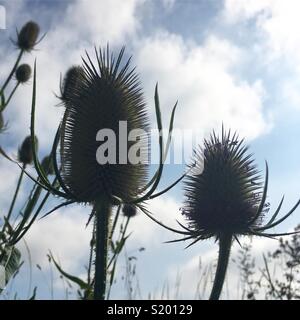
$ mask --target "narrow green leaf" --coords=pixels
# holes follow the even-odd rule
[[[50,251],[50,255],[52,259],[55,266],[62,275],[72,282],[76,284],[83,290],[89,290],[90,288],[90,286],[84,281],[79,278],[68,273],[63,270],[55,260],[53,257],[52,253]]]

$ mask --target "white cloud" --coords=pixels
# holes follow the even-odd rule
[[[167,10],[171,10],[173,7],[176,1],[177,0],[163,0],[163,4],[166,9]]]
[[[88,1],[74,1],[67,7],[63,20],[54,19],[45,39],[39,46],[40,51],[36,53],[38,59],[36,129],[40,140],[41,147],[45,148],[51,141],[62,115],[63,110],[54,107],[58,102],[54,95],[59,91],[59,76],[70,66],[81,62],[81,57],[86,49],[93,53],[93,44],[104,44],[109,40],[112,45],[119,45],[127,40],[133,43],[137,52],[134,56],[145,85],[149,102],[153,105],[153,92],[155,81],[159,82],[161,100],[165,111],[173,105],[178,98],[179,102],[176,124],[182,128],[191,128],[199,130],[201,135],[213,128],[218,128],[222,122],[234,129],[239,130],[241,135],[254,138],[267,131],[270,126],[263,114],[264,87],[259,79],[251,83],[245,81],[234,75],[234,71],[243,60],[243,52],[226,40],[222,40],[210,35],[201,46],[184,40],[178,35],[171,34],[167,32],[160,32],[148,38],[138,37],[137,32],[140,26],[140,19],[137,15],[138,8],[143,4],[143,0],[111,1]],[[31,86],[26,86],[17,93],[6,117],[11,120],[11,130],[17,136],[19,140],[23,139],[24,132],[28,133],[31,99]],[[33,59],[31,54],[24,59],[32,65]]]
[[[63,23],[59,24],[56,35],[63,37],[66,41],[74,43],[80,39],[80,42],[92,44],[104,44],[108,41],[111,43],[122,43],[127,36],[135,33],[139,25],[139,20],[136,11],[138,6],[142,4],[145,0],[121,0],[103,1],[91,0],[78,0],[68,5],[65,15]],[[61,26],[63,25],[67,33],[61,32]]]
[[[153,221],[151,219],[141,212],[132,220],[129,228],[129,232],[133,232],[130,240],[133,244],[136,243],[141,243],[145,246],[151,245],[151,247],[159,247],[164,241],[168,241],[173,236],[172,233],[164,229]],[[168,226],[176,229],[180,229],[180,226],[176,223],[176,219],[180,221],[182,217],[179,210],[180,204],[171,197],[169,196],[163,196],[149,201],[149,205],[148,209],[153,213],[153,217]],[[155,234],[155,237],[152,236]]]
[[[295,77],[292,79],[287,80],[289,81],[284,81],[282,87],[282,93],[283,101],[288,101],[289,103],[288,102],[289,107],[293,107],[294,109],[295,110],[300,110],[300,94],[299,90],[300,86],[300,78]],[[285,104],[287,103],[282,102]]]
[[[140,42],[137,57],[137,63],[147,89],[147,99],[152,102],[154,83],[158,80],[163,115],[168,114],[178,98],[179,104],[175,123],[179,128],[199,130],[202,134],[214,128],[218,129],[222,122],[227,126],[238,131],[249,139],[257,137],[270,129],[270,125],[263,113],[263,106],[265,95],[263,84],[259,79],[251,83],[241,79],[233,73],[243,60],[243,52],[229,42],[218,38],[212,35],[207,37],[202,46],[183,40],[180,36],[164,32],[158,32],[157,34]]]
[[[225,19],[229,22],[233,23],[243,21],[244,19],[248,19],[252,18],[257,15],[263,16],[267,15],[268,10],[275,0],[250,0],[246,2],[242,0],[224,0],[224,10],[223,14]]]
[[[256,42],[251,44],[251,50],[255,47],[254,51],[261,66],[267,66],[267,71],[275,81],[280,81],[281,83],[278,88],[273,94],[278,97],[285,109],[291,105],[295,110],[299,110],[299,96],[298,91],[300,80],[299,56],[300,46],[300,35],[298,31],[300,27],[299,13],[300,7],[300,2],[296,0],[289,0],[285,1],[275,0],[256,0],[244,1],[226,0],[222,14],[226,22],[232,26],[239,28],[244,25],[248,24],[255,27],[254,31]],[[246,35],[249,30],[244,30]]]
[[[44,269],[48,269],[48,265],[46,257],[50,249],[56,259],[61,262],[63,269],[71,273],[73,272],[77,273],[79,269],[84,267],[88,262],[89,244],[91,237],[91,227],[85,228],[86,223],[90,213],[88,208],[81,208],[78,206],[71,206],[73,207],[65,210],[60,210],[46,218],[40,220],[35,223],[26,237],[26,240],[30,249],[33,265],[39,263]],[[24,252],[24,256],[26,257],[26,252]]]
[[[252,0],[248,1],[238,0],[225,0],[224,15],[228,22],[235,23],[239,23],[246,21],[253,20],[259,32],[264,36],[263,40],[269,55],[273,58],[280,56],[284,56],[289,60],[292,56],[293,60],[292,65],[295,60],[299,62],[299,57],[298,53],[300,48],[300,35],[298,31],[300,27],[299,15],[300,5],[299,1],[295,0],[289,0],[285,1],[277,0]]]

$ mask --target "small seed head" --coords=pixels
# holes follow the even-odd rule
[[[84,79],[85,75],[84,70],[81,66],[73,66],[66,72],[61,88],[61,100],[66,103],[76,94],[76,91],[80,89],[80,85]],[[81,92],[77,92],[78,95]]]
[[[27,136],[24,140],[18,152],[18,157],[19,161],[25,165],[31,164],[33,161],[33,148],[31,140],[31,136]],[[36,137],[35,136],[35,143],[37,149],[38,141]]]
[[[18,34],[17,45],[18,46],[20,50],[22,50],[30,52],[34,47],[36,45],[40,30],[40,28],[38,24],[32,21],[29,21],[23,26],[21,30]]]
[[[124,215],[125,216],[130,218],[136,216],[137,212],[136,206],[129,204],[125,204],[122,209],[122,211]]]
[[[44,171],[47,175],[54,175],[55,172],[54,171],[53,162],[51,156],[46,156],[42,161],[41,165]]]
[[[31,67],[27,64],[22,64],[17,68],[16,73],[15,75],[18,82],[21,83],[25,83],[30,79],[31,75]]]

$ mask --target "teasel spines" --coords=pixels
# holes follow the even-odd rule
[[[29,21],[21,28],[20,32],[17,32],[17,41],[16,43],[20,50],[26,51],[30,52],[34,47],[37,44],[40,31],[40,29],[39,25],[35,22],[31,21]]]
[[[137,74],[130,67],[130,59],[121,67],[124,51],[123,47],[116,60],[110,53],[108,48],[104,50],[96,51],[97,65],[95,66],[88,55],[83,61],[84,74],[74,81],[69,83],[65,105],[65,112],[61,127],[61,175],[65,184],[79,202],[95,202],[101,194],[110,198],[115,196],[126,202],[133,198],[137,192],[146,182],[148,165],[144,163],[134,164],[128,163],[122,165],[119,161],[119,121],[127,121],[128,132],[134,129],[141,129],[147,132],[149,128],[149,122],[141,89]],[[116,163],[108,163],[101,165],[96,160],[97,147],[101,144],[96,141],[97,132],[102,129],[109,129],[116,133]],[[148,151],[148,140],[146,135],[141,137],[143,148],[142,153]],[[128,142],[127,153],[132,143]]]
[[[247,234],[252,227],[256,227],[261,223],[265,210],[261,210],[260,215],[256,216],[261,201],[263,188],[261,179],[251,154],[248,153],[248,148],[243,145],[243,140],[239,141],[236,135],[231,136],[229,131],[227,135],[223,130],[221,139],[213,133],[210,138],[204,142],[204,148],[196,151],[194,162],[202,161],[204,166],[202,174],[191,174],[186,177],[185,182],[185,201],[183,213],[187,218],[191,228],[201,234],[203,238],[218,237],[223,234],[229,234],[234,235]]]

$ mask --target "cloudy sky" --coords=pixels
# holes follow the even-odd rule
[[[173,104],[178,100],[178,110],[174,126],[179,129],[193,129],[201,139],[214,129],[219,132],[221,125],[238,131],[250,145],[260,169],[264,171],[264,160],[268,160],[270,171],[269,203],[276,208],[282,194],[286,194],[285,210],[292,206],[299,196],[300,171],[298,141],[300,134],[300,39],[299,0],[82,0],[56,1],[38,0],[32,1],[10,0],[0,2],[6,12],[6,29],[0,29],[1,82],[5,78],[15,60],[17,53],[9,38],[15,39],[15,30],[29,20],[38,22],[46,36],[35,51],[23,58],[31,65],[37,57],[37,133],[40,143],[40,157],[47,155],[63,111],[53,93],[59,93],[59,78],[70,66],[80,63],[86,49],[92,55],[94,46],[105,46],[108,41],[112,50],[118,50],[126,44],[126,55],[132,56],[143,85],[146,100],[152,115],[154,87],[158,81],[163,118],[167,124]],[[142,295],[145,299],[149,293],[159,295],[165,282],[170,284],[171,296],[176,294],[175,284],[179,274],[181,280],[179,298],[194,298],[198,276],[199,257],[204,261],[214,262],[217,254],[217,246],[211,241],[198,244],[184,251],[185,244],[164,244],[165,241],[174,239],[174,235],[158,227],[141,214],[132,221],[130,228],[132,232],[127,248],[128,254],[136,254],[139,247],[146,247],[145,251],[138,254],[137,268]],[[51,298],[51,277],[53,277],[54,298],[64,298],[64,287],[56,272],[49,270],[46,255],[50,249],[69,273],[84,276],[84,267],[87,262],[90,230],[85,227],[90,208],[74,206],[59,211],[35,224],[26,239],[31,250],[32,270],[32,288],[37,285],[39,298]],[[10,154],[14,154],[29,130],[31,94],[31,83],[19,89],[4,117],[9,123],[9,131],[0,137],[0,143]],[[181,219],[179,210],[182,201],[183,187],[179,185],[166,196],[150,204],[151,209],[160,220],[175,226],[175,219]],[[0,158],[0,211],[7,210],[19,172],[15,166]],[[30,268],[27,262],[14,283],[14,290],[18,290],[20,298],[28,298]],[[167,165],[161,187],[165,186],[183,173],[184,165]],[[118,281],[112,291],[112,298],[127,298],[121,278],[125,271],[124,259],[120,259]],[[254,239],[256,253],[259,260],[262,251],[274,246],[274,242],[263,239]],[[291,230],[300,220],[299,211],[275,231]],[[27,181],[21,193],[20,206],[31,184]],[[230,266],[229,278],[237,279],[235,266]],[[21,242],[20,247],[27,261],[26,250]],[[43,272],[34,266],[38,263],[43,268]],[[234,297],[236,291],[232,290],[229,297]],[[53,200],[49,206],[56,204],[58,200]]]

